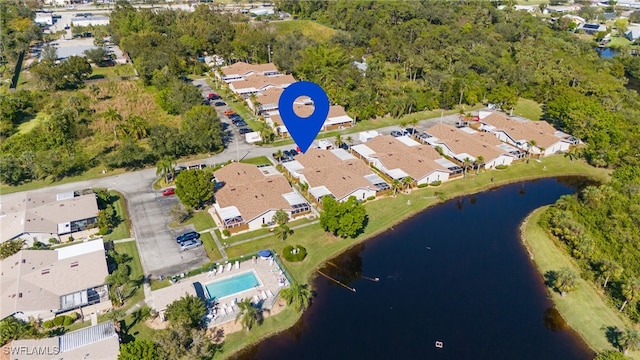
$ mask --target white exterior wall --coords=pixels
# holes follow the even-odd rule
[[[360,188],[362,189],[358,189],[346,196],[341,199],[337,199],[341,202],[348,201],[349,197],[354,196],[358,200],[364,200],[368,198],[368,197],[375,196],[376,194],[375,190]]]
[[[543,156],[547,156],[552,155],[558,152],[564,152],[568,151],[570,147],[570,143],[563,141],[559,141],[544,151]]]
[[[449,174],[448,172],[440,171],[434,171],[428,175],[418,180],[417,183],[419,185],[423,184],[427,184],[438,181],[444,182],[448,180],[449,178]]]
[[[262,214],[256,218],[248,222],[249,230],[253,230],[262,228],[262,225],[271,222],[276,210],[271,210],[267,212]],[[290,215],[288,211],[287,213]]]
[[[498,156],[500,157],[495,158],[490,161],[485,162],[484,168],[486,169],[490,169],[495,167],[499,165],[507,165],[507,166],[512,164],[514,158],[512,156],[502,155]]]
[[[515,146],[516,145],[504,132],[500,131],[495,131],[497,132],[492,132],[500,141],[511,144]]]

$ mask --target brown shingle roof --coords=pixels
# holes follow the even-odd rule
[[[232,163],[215,172],[215,176],[217,180],[226,184],[216,192],[216,201],[222,209],[229,206],[235,206],[242,216],[245,222],[249,222],[258,216],[272,209],[276,210],[278,209],[291,210],[291,205],[286,201],[282,195],[293,192],[292,188],[284,176],[280,174],[274,175],[265,175],[257,166],[243,163]]]
[[[45,312],[60,310],[60,296],[83,290],[104,284],[105,279],[108,274],[104,250],[102,246],[100,250],[90,252],[75,256],[59,259],[59,250],[23,250],[1,261],[0,295],[2,299],[0,303],[0,319],[19,311],[40,311]],[[88,242],[74,246],[87,246]],[[66,247],[66,251],[72,250]]]
[[[288,75],[269,76],[259,75],[255,75],[247,78],[243,80],[236,81],[229,84],[232,88],[236,91],[243,89],[253,88],[257,90],[261,89],[269,85],[279,87],[277,86],[288,85],[297,81],[295,79],[292,75],[286,74]]]
[[[341,160],[328,150],[314,149],[309,149],[306,153],[297,155],[295,158],[305,168],[299,171],[306,179],[310,188],[324,186],[339,200],[350,194],[360,188],[368,188],[373,189],[373,185],[363,177],[373,173],[370,168],[361,161],[356,159]]]
[[[238,62],[228,66],[222,67],[220,69],[225,76],[235,75],[239,75],[244,76],[252,72],[260,74],[267,71],[278,71],[274,63],[258,64],[249,64],[245,62]]]
[[[364,144],[376,153],[371,156],[378,158],[388,170],[400,169],[417,181],[437,170],[449,172],[449,170],[434,161],[441,158],[440,154],[430,146],[425,145],[407,146],[396,138],[389,135],[375,137]]]
[[[464,132],[452,126],[444,124],[438,124],[426,130],[428,133],[437,138],[448,146],[455,154],[466,153],[476,158],[482,156],[485,161],[490,161],[505,153],[502,151],[494,144],[485,143],[481,142],[482,138]],[[484,138],[488,139],[491,137],[497,140],[495,136],[489,134]]]
[[[505,115],[500,113],[495,112],[481,120],[484,123],[493,126],[498,130],[501,130],[508,134],[515,141],[521,140],[527,142],[534,139],[538,147],[542,147],[547,148],[562,140],[554,135],[555,129],[545,121],[530,121],[522,122],[512,119]]]

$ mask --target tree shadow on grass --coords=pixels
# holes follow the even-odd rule
[[[610,344],[617,349],[621,351],[622,349],[621,340],[621,336],[622,332],[618,327],[614,326],[604,326],[600,329],[605,332],[605,335]]]
[[[553,270],[549,270],[551,271],[547,271],[544,275],[544,284],[555,292],[560,293],[556,287],[555,285],[558,277],[558,272]]]

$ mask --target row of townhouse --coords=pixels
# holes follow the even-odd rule
[[[227,84],[230,90],[245,99],[249,107],[255,112],[264,116],[267,123],[274,129],[275,133],[282,137],[287,137],[289,134],[279,114],[278,102],[283,90],[297,80],[290,74],[281,74],[273,63],[263,64],[249,64],[242,62],[238,62],[221,68],[216,73],[216,77]],[[338,105],[331,105],[321,131],[327,131],[354,126],[355,120],[348,115],[343,107]],[[298,116],[307,117],[313,113],[313,100],[307,97],[301,97],[294,104],[294,110]]]

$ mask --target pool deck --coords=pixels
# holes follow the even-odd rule
[[[232,305],[237,297],[238,301],[248,298],[253,300],[256,295],[259,299],[258,304],[262,309],[270,309],[277,297],[279,290],[283,288],[279,284],[279,278],[285,278],[285,287],[289,285],[276,262],[259,258],[254,260],[250,259],[239,264],[239,270],[232,266],[232,270],[226,271],[226,264],[223,273],[212,272],[205,273],[182,279],[168,287],[156,290],[151,292],[151,299],[148,299],[148,305],[162,314],[168,305],[186,295],[198,296],[194,284],[199,283],[204,292],[210,310],[217,308],[215,319],[208,315],[208,323],[210,327],[231,321],[235,321],[237,307]],[[233,294],[219,299],[219,304],[214,307],[209,300],[206,285],[210,283],[228,278],[251,270],[254,271],[259,281],[262,285],[256,288]],[[228,309],[230,304],[234,310],[224,316],[220,310],[223,306]],[[270,291],[275,296],[260,300],[261,293]]]

